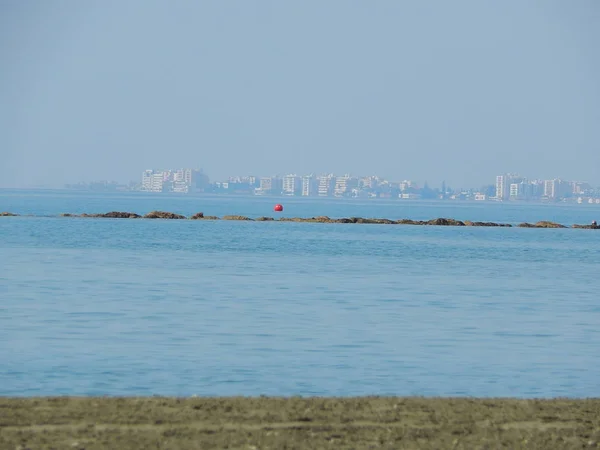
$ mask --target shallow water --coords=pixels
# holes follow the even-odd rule
[[[88,219],[48,217],[0,217],[0,395],[193,395],[363,395],[370,394],[546,397],[553,396],[598,396],[600,385],[600,303],[598,299],[600,233],[595,230],[432,227],[380,225]],[[0,191],[0,209],[25,214],[56,215],[63,212],[149,211],[156,208],[181,213],[273,215],[272,204],[283,201],[286,216],[351,216],[426,219],[441,217],[514,223],[547,219],[566,223],[587,223],[600,216],[600,208],[583,205],[510,205],[477,203],[280,199],[218,196],[196,197],[151,195]]]

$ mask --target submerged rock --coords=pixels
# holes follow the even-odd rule
[[[141,216],[135,213],[129,212],[125,212],[114,211],[103,214],[99,214],[93,216],[95,217],[110,218],[140,218]]]
[[[19,215],[14,213],[8,212],[0,212],[0,217],[15,217]]]
[[[153,211],[143,216],[143,218],[150,219],[186,219],[186,217],[185,216],[169,212],[157,211]]]
[[[306,218],[294,217],[283,217],[279,219],[279,221],[286,222],[302,222],[325,223],[331,223],[335,222],[335,220],[330,218],[327,216],[319,216],[315,217]]]
[[[366,224],[396,224],[397,222],[393,220],[389,219],[381,218],[352,218],[353,223]]]
[[[470,221],[466,221],[464,222],[466,226],[483,227],[513,227],[511,226],[513,225],[504,223],[486,222],[480,222],[478,221],[474,222]]]
[[[465,226],[465,223],[461,221],[454,219],[440,218],[430,220],[425,224],[429,225],[446,226]]]
[[[528,223],[527,222],[519,224],[518,227],[527,228],[567,228],[567,227],[561,224],[549,221],[540,221],[534,224]]]
[[[282,217],[278,219],[278,221],[283,222],[306,222],[310,221],[309,219],[305,219],[297,217]]]
[[[221,218],[224,220],[231,220],[246,221],[250,221],[254,220],[246,216],[236,215],[226,215]]]
[[[333,222],[331,218],[327,216],[317,216],[307,220],[310,221],[321,223],[331,223]]]
[[[83,213],[79,215],[76,214],[66,213],[61,214],[62,217],[72,217],[95,218],[140,218],[141,216],[135,213],[127,212],[112,211],[107,213],[92,213],[94,214]]]
[[[600,229],[600,225],[595,225],[591,224],[587,225],[575,224],[571,227],[573,228],[582,229]]]
[[[535,224],[535,227],[540,228],[565,228],[567,227],[563,225],[555,222],[547,221],[540,221]]]
[[[258,221],[274,221],[274,218],[270,217],[262,216],[263,217],[259,217],[254,220]]]
[[[420,221],[409,219],[401,219],[396,221],[397,224],[406,225],[424,225],[425,223],[424,221]]]
[[[199,212],[189,217],[190,220],[219,220],[219,217],[210,215],[204,215],[204,213],[203,212]]]

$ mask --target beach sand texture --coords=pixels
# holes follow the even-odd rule
[[[567,449],[600,448],[600,399],[572,400],[563,399],[541,400],[441,398],[364,397],[358,398],[281,398],[255,397],[205,398],[201,397],[183,398],[160,397],[128,398],[95,397],[79,398],[61,397],[57,398],[0,398],[0,448],[13,450],[38,449],[285,449],[509,449]]]

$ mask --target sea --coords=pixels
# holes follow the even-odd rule
[[[270,222],[65,218],[60,213],[146,212],[160,210],[184,214],[308,217],[316,216],[430,219],[439,217],[512,223],[552,220],[568,225],[600,220],[599,205],[236,196],[22,190],[0,190],[0,211],[19,213],[20,217],[0,217],[0,396],[194,396],[353,396],[376,395],[496,397],[595,397],[600,396],[600,231],[579,229],[538,229]],[[284,205],[283,213],[272,212],[275,202]]]

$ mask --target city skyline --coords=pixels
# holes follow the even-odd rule
[[[375,175],[329,174],[302,174],[290,173],[285,175],[265,176],[258,175],[230,176],[222,180],[211,180],[204,169],[180,168],[178,169],[147,169],[142,172],[140,180],[123,185],[113,182],[82,183],[64,186],[70,189],[123,190],[162,193],[168,192],[185,194],[194,193],[209,193],[317,197],[351,197],[417,199],[457,199],[481,201],[491,200],[498,201],[574,201],[580,203],[600,203],[600,186],[595,186],[585,181],[556,178],[529,178],[513,173],[500,174],[481,187],[452,186],[444,181],[438,186],[424,182],[406,179],[389,180]]]
[[[210,177],[211,182],[217,181],[222,182],[251,177],[257,178],[268,177],[277,177],[282,178],[289,175],[296,175],[300,177],[308,175],[318,176],[332,174],[337,176],[346,175],[361,177],[372,176],[394,182],[399,182],[409,179],[414,183],[441,187],[444,183],[464,189],[471,189],[491,185],[496,185],[496,178],[499,174],[524,178],[531,181],[538,180],[566,180],[570,178],[560,175],[542,175],[522,177],[519,172],[510,171],[504,172],[492,169],[485,171],[491,174],[481,183],[472,183],[456,181],[452,176],[445,177],[438,180],[430,178],[418,179],[407,172],[394,176],[387,176],[377,172],[366,174],[353,173],[341,170],[325,171],[309,171],[305,173],[291,170],[269,173],[257,171],[257,173],[233,174],[226,171],[220,170],[226,176],[214,177],[211,172],[198,167],[185,169],[181,167],[177,169],[155,168],[142,171],[173,171],[190,170],[202,172],[205,176]],[[67,185],[72,185],[90,183],[115,183],[121,185],[129,185],[139,182],[139,171],[129,177],[118,179],[117,177],[107,176],[103,178],[91,179],[74,178],[68,182],[60,182],[44,185],[40,184],[24,185],[20,184],[0,186],[4,188],[42,188],[59,189]],[[596,182],[576,176],[570,180],[595,186],[600,186],[600,181]]]
[[[338,0],[323,2],[182,2],[79,2],[63,4],[55,0],[0,3],[0,61],[0,186],[58,185],[111,177],[122,183],[137,177],[139,167],[185,167],[202,163],[216,180],[234,173],[275,173],[289,169],[299,173],[376,173],[391,180],[399,174],[438,185],[444,179],[453,185],[477,186],[512,168],[546,177],[581,178],[600,185],[600,91],[597,79],[600,68],[598,6],[587,0],[575,7],[563,2],[479,2],[470,0],[421,2],[382,0],[376,4]]]

